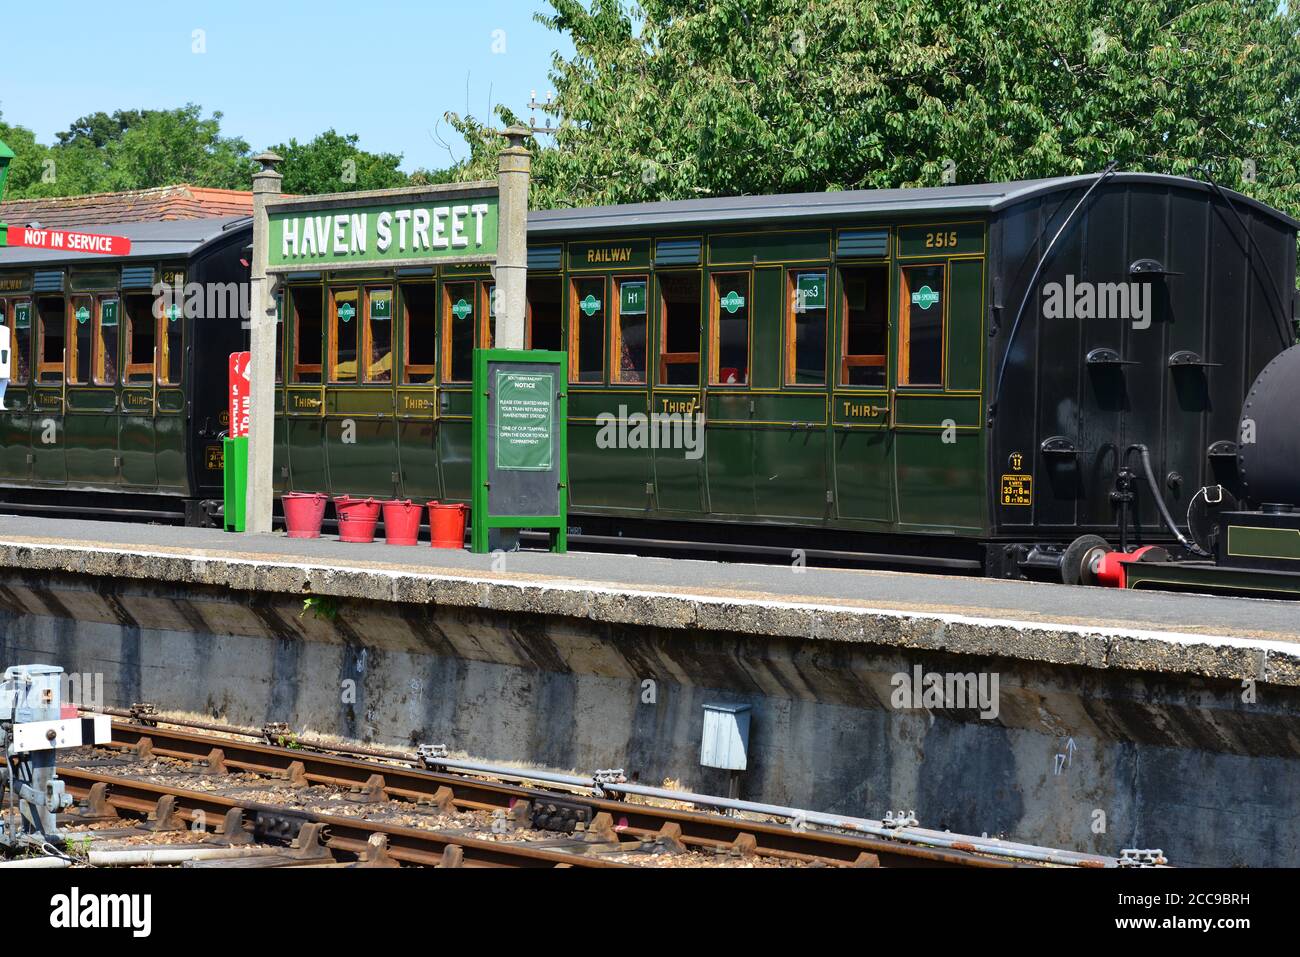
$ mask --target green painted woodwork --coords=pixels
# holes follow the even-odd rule
[[[901,226],[898,231],[898,257],[904,259],[939,258],[956,255],[983,254],[985,224],[981,221],[971,222],[947,223]]]
[[[637,270],[646,270],[649,266],[651,257],[649,240],[633,239],[593,243],[570,243],[568,247],[568,261],[570,271],[602,271],[621,272]]]
[[[709,265],[714,266],[736,265],[741,266],[765,263],[796,263],[829,261],[831,234],[829,230],[805,230],[782,232],[721,233],[712,234],[709,239]]]
[[[1240,526],[1228,525],[1227,555],[1241,557],[1279,559],[1300,562],[1300,532],[1295,529]]]
[[[980,259],[968,260],[953,260],[950,265],[947,340],[947,389],[955,391],[980,391],[982,387],[983,354],[987,340],[984,327],[984,261]]]

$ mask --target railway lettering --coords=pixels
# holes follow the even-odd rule
[[[601,264],[605,263],[620,264],[629,263],[632,259],[633,251],[631,247],[621,247],[617,248],[591,248],[587,250],[586,260],[588,264]]]

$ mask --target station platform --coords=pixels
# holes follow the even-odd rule
[[[1259,676],[1264,656],[1269,681],[1300,685],[1300,607],[1291,602],[1177,593],[1139,592],[927,574],[715,562],[602,553],[529,551],[492,555],[418,547],[346,544],[328,536],[315,540],[290,540],[284,534],[238,535],[217,530],[68,519],[0,516],[0,569],[55,571],[383,601],[408,601],[564,616],[666,628],[704,628],[770,636],[841,640],[1030,659],[1050,663],[1177,672],[1236,678]]]

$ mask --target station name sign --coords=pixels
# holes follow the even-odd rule
[[[267,204],[269,224],[268,265],[271,272],[315,271],[321,268],[417,265],[431,263],[494,263],[498,246],[499,210],[496,184],[475,184],[349,193],[271,201]]]

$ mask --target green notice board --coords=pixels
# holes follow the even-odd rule
[[[474,356],[472,551],[486,553],[490,528],[551,530],[553,551],[567,550],[567,395],[565,381],[567,353],[476,348]]]

